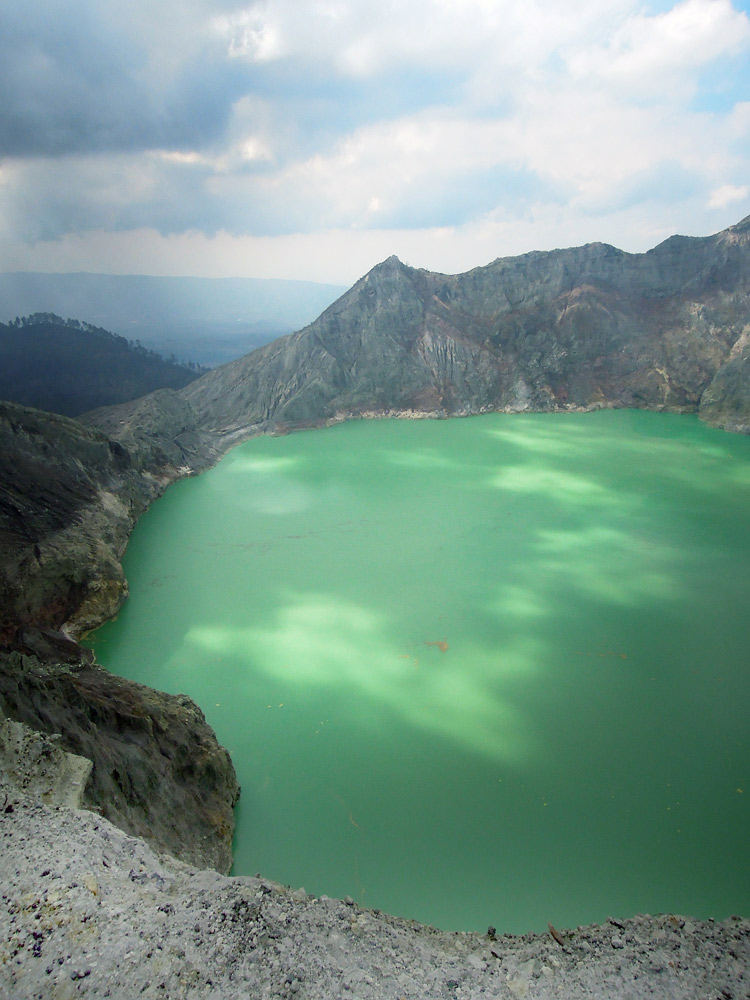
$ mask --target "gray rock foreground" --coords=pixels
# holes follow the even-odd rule
[[[750,921],[734,917],[722,923],[696,921],[673,916],[643,917],[558,932],[562,945],[551,935],[496,936],[444,932],[334,899],[312,897],[259,878],[228,877],[155,854],[142,840],[129,836],[92,812],[43,803],[13,789],[0,795],[0,996],[19,1000],[69,1000],[76,997],[249,998],[436,1000],[472,1000],[476,998],[686,998],[726,1000],[750,997]]]

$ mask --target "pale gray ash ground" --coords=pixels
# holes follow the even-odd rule
[[[94,813],[74,806],[87,777],[87,762],[62,751],[56,741],[7,720],[0,725],[0,995],[13,1000],[72,1000],[76,998],[204,998],[214,1000],[293,998],[300,1000],[467,1000],[513,998],[639,1000],[646,997],[680,1000],[741,1000],[750,997],[750,922],[738,917],[716,924],[673,915],[612,919],[600,926],[554,929],[543,935],[448,933],[363,908],[351,901],[309,896],[302,888],[286,888],[261,878],[231,877],[191,867],[153,850]]]

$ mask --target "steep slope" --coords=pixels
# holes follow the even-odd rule
[[[31,627],[70,631],[75,620],[77,632],[116,613],[127,593],[119,561],[134,522],[160,490],[156,484],[146,481],[133,467],[131,456],[122,446],[68,418],[8,403],[0,403],[0,613],[0,643],[14,644],[14,632]]]
[[[120,560],[135,520],[178,472],[164,463],[158,477],[139,468],[143,464],[121,445],[71,419],[7,403],[0,403],[0,712],[39,731],[60,736],[63,748],[94,762],[83,800],[133,834],[147,837],[154,846],[187,860],[228,871],[231,865],[232,808],[239,791],[229,755],[218,745],[199,708],[185,697],[173,697],[105,673],[72,638],[115,614],[128,594]]]
[[[702,396],[750,326],[750,218],[726,231],[706,238],[673,237],[647,253],[630,255],[602,243],[499,260],[461,275],[449,276],[407,267],[394,256],[380,264],[306,328],[201,377],[179,393],[194,406],[200,425],[220,433],[250,434],[262,430],[280,430],[358,415],[409,411],[447,415],[497,410],[546,410],[622,406],[697,412]],[[735,382],[724,373],[711,391],[724,404]],[[704,415],[723,426],[720,407],[716,403]]]

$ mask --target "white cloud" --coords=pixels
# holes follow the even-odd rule
[[[529,0],[522,4],[514,0],[382,0],[377,5],[368,0],[301,3],[297,0],[264,0],[216,22],[231,54],[249,59],[295,57],[332,64],[357,77],[370,76],[401,65],[446,69],[454,65],[470,75],[491,65],[509,67],[533,74],[552,52],[592,31],[598,34],[604,24],[618,23],[635,7],[634,0],[569,0],[561,5],[558,0]]]
[[[696,87],[697,69],[723,56],[733,56],[750,48],[750,22],[746,14],[736,11],[729,0],[683,0],[669,11],[655,15],[638,14],[625,20],[603,45],[589,44],[589,40],[571,54],[568,63],[573,76],[581,79],[594,78],[616,85],[630,95],[647,95],[657,101],[664,98],[664,87]]]
[[[462,88],[476,99],[498,96],[498,86],[516,91],[558,75],[561,63],[577,79],[598,78],[642,90],[675,74],[693,76],[696,69],[720,57],[746,51],[750,43],[750,23],[746,14],[735,9],[730,0],[682,0],[666,12],[651,14],[634,0],[528,0],[522,4],[514,0],[398,0],[301,3],[297,0],[264,0],[217,21],[230,54],[257,62],[290,57],[335,67],[355,77],[366,78],[400,67],[440,70],[458,69],[463,79]]]
[[[330,63],[362,77],[401,65],[463,70],[463,82],[450,105],[360,125],[308,156],[287,156],[275,173],[258,182],[261,196],[300,202],[309,199],[316,215],[334,225],[358,225],[398,207],[412,196],[414,186],[434,187],[441,179],[460,188],[475,172],[500,167],[529,171],[575,198],[583,209],[601,211],[611,193],[632,178],[645,175],[667,159],[706,173],[705,149],[718,132],[712,119],[660,102],[659,84],[676,75],[693,88],[698,66],[750,45],[750,24],[727,0],[685,0],[663,14],[646,15],[629,0],[572,0],[564,5],[548,0],[415,0],[372,5],[368,0],[322,1],[301,5],[294,0],[271,0],[250,6],[226,24],[236,51],[254,59],[284,56]],[[244,137],[238,148],[256,150],[255,160],[274,161],[276,123],[266,118],[263,134]],[[623,98],[622,92],[653,95],[650,110]],[[504,101],[499,113],[475,116],[478,106],[490,106]],[[612,96],[591,79],[617,84],[621,92]],[[229,180],[227,187],[239,194],[246,182]]]
[[[268,62],[279,58],[285,54],[282,34],[272,13],[266,10],[266,5],[255,5],[247,9],[219,19],[214,22],[216,29],[228,38],[227,53],[231,59],[245,59],[251,62]]]
[[[115,24],[128,45],[136,36],[144,51],[123,62],[152,86],[155,119],[169,105],[176,125],[167,135],[154,128],[117,155],[84,146],[75,155],[18,157],[3,164],[0,232],[7,241],[39,240],[38,260],[47,259],[57,238],[81,267],[84,234],[114,264],[127,247],[154,247],[153,268],[165,270],[167,252],[197,273],[216,273],[211,252],[231,271],[233,258],[282,275],[347,281],[393,251],[437,270],[463,270],[500,254],[601,239],[644,250],[675,230],[697,234],[734,221],[733,211],[747,197],[750,172],[750,103],[742,97],[741,57],[750,47],[749,17],[728,0],[683,0],[656,14],[640,0],[387,0],[264,0],[218,15],[209,0],[166,1],[170,16],[156,15],[146,0],[132,0],[132,25]],[[32,259],[21,245],[15,259]],[[135,254],[136,270],[149,255]],[[697,109],[693,96],[709,97]]]
[[[396,221],[400,212],[406,217],[415,198],[443,198],[454,202],[466,197],[466,189],[486,182],[489,199],[495,182],[494,200],[485,204],[485,211],[512,211],[513,202],[525,204],[529,190],[544,189],[553,200],[564,197],[580,210],[599,213],[616,208],[623,196],[636,197],[638,185],[647,186],[649,177],[671,171],[712,187],[736,166],[727,148],[727,126],[708,114],[614,103],[598,91],[583,93],[570,87],[554,92],[531,93],[513,116],[473,118],[441,111],[429,111],[360,127],[326,151],[299,161],[248,184],[248,193],[289,206],[296,203],[314,205],[318,216],[334,226],[359,226],[371,220],[375,204],[380,215]],[[243,184],[227,178],[236,198]],[[665,185],[655,195],[664,199]],[[671,192],[666,193],[679,197],[680,187]]]
[[[750,193],[750,187],[747,185],[738,185],[725,184],[715,189],[711,192],[708,204],[709,208],[723,208],[733,203],[747,200]]]
[[[187,152],[158,150],[151,153],[155,157],[163,160],[166,162],[183,165],[206,165],[210,163],[209,158],[196,152]]]
[[[730,137],[733,142],[740,144],[741,149],[746,153],[748,140],[750,140],[750,101],[739,101],[734,106],[728,118],[728,123],[730,130]]]

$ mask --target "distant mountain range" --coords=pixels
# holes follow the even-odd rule
[[[27,317],[19,318],[7,325],[0,324],[0,398],[68,416],[76,416],[94,408],[127,401],[161,388],[181,389],[206,370],[194,365],[179,364],[175,358],[167,360],[150,350],[113,333],[76,320],[65,320],[53,314],[37,313]]]
[[[210,367],[232,360],[279,336],[299,329],[316,318],[347,287],[309,282],[268,279],[125,276],[87,273],[55,274],[20,272],[0,274],[0,321],[7,322],[24,315],[45,312],[75,318],[119,334],[159,352]]]

